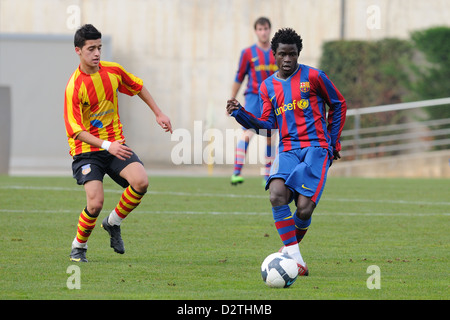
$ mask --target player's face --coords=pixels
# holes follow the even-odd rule
[[[258,24],[256,26],[255,32],[259,42],[264,43],[268,43],[270,40],[270,36],[271,30],[268,24],[262,24],[264,25]]]
[[[280,43],[275,53],[275,58],[279,71],[279,77],[284,79],[288,77],[293,73],[294,73],[297,67],[297,61],[299,56],[297,46],[294,44],[284,44]]]
[[[101,55],[102,43],[101,39],[94,40],[85,40],[85,44],[82,48],[76,47],[75,49],[80,58],[81,66],[86,70],[82,70],[90,73],[98,71],[99,64]]]

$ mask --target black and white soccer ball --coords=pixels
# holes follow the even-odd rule
[[[266,257],[261,266],[261,273],[263,281],[270,287],[277,288],[285,288],[289,287],[294,283],[298,276],[298,269],[297,262],[292,258],[288,255],[284,253],[276,252],[278,253],[273,253]]]

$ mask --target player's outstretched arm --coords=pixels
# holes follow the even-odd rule
[[[169,117],[164,114],[157,105],[150,93],[146,88],[147,87],[143,86],[141,92],[137,95],[148,105],[155,115],[157,123],[167,132],[173,133],[172,132],[172,126]]]
[[[228,100],[226,109],[229,114],[235,118],[237,122],[247,129],[254,129],[257,134],[267,135],[267,130],[276,129],[276,121],[274,115],[271,114],[270,108],[266,115],[264,113],[262,118],[257,118],[252,114],[246,111],[240,104],[236,99],[232,98],[233,99]],[[265,129],[262,132],[261,129]]]

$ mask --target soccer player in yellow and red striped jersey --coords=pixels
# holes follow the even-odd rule
[[[103,61],[98,61],[99,71],[92,74],[85,73],[79,68],[73,73],[66,87],[65,114],[65,120],[70,150],[72,156],[88,152],[99,151],[101,148],[77,139],[76,138],[80,132],[86,131],[99,138],[110,142],[124,140],[121,123],[118,115],[117,91],[132,96],[137,94],[142,90],[143,84],[142,80],[127,72],[123,67],[116,63]]]
[[[157,123],[167,132],[172,132],[171,120],[160,110],[141,79],[128,72],[119,64],[100,60],[102,44],[101,33],[93,26],[88,24],[78,28],[74,38],[75,51],[80,59],[80,64],[68,81],[65,92],[64,117],[70,152],[73,159],[72,168],[74,177],[79,185],[83,185],[86,193],[87,203],[79,217],[76,235],[72,243],[70,260],[86,262],[87,241],[96,224],[97,219],[103,207],[104,196],[103,187],[103,178],[106,173],[117,183],[125,189],[117,206],[102,222],[102,227],[110,234],[110,244],[114,251],[121,254],[125,252],[120,226],[123,219],[138,206],[148,187],[148,178],[142,163],[136,154],[126,145],[118,110],[118,91],[131,96],[137,95],[148,105],[155,115]]]

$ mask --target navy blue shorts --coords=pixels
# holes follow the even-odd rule
[[[317,205],[324,189],[330,162],[328,150],[320,147],[305,147],[307,148],[297,149],[279,153],[272,164],[269,178],[266,184],[266,191],[269,187],[270,181],[276,178],[280,178],[284,180],[286,185],[293,193],[292,199],[298,200],[298,193],[310,198]]]
[[[89,181],[96,180],[103,181],[104,174],[108,174],[116,183],[125,188],[129,185],[128,181],[120,176],[120,172],[128,165],[134,162],[138,162],[142,164],[142,162],[134,152],[130,158],[125,160],[121,160],[116,157],[105,150],[85,153],[74,156],[72,164],[73,177],[77,180],[77,184],[82,185]]]

